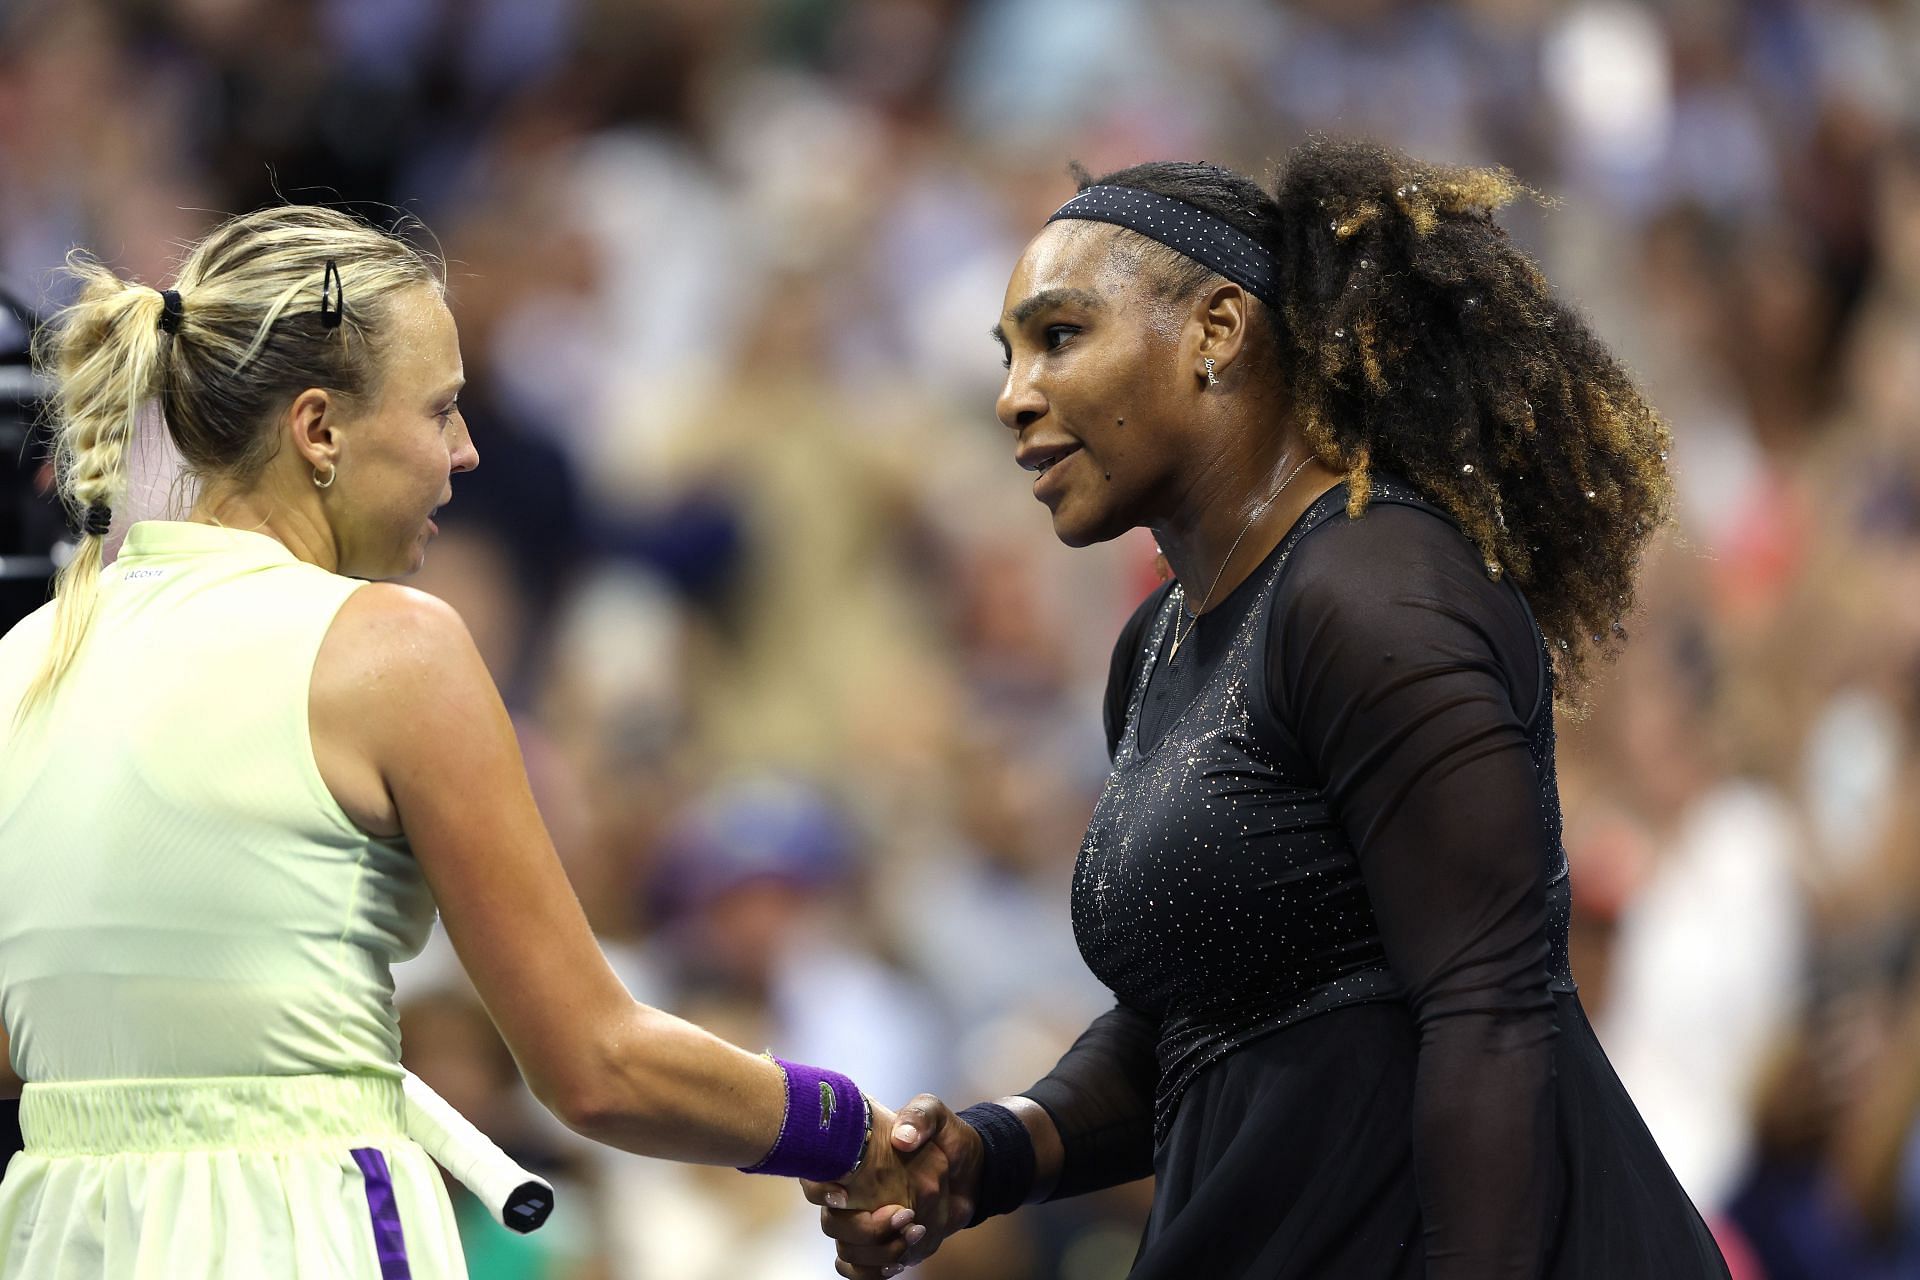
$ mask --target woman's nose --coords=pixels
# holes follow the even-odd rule
[[[1046,399],[1031,378],[1017,367],[1010,369],[996,402],[996,414],[1000,421],[1010,429],[1018,431],[1045,415],[1048,406]]]
[[[452,470],[456,472],[467,472],[476,469],[479,461],[479,453],[463,417],[460,423],[458,441],[451,455]]]

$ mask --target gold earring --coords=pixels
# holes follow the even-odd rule
[[[313,471],[313,482],[316,487],[323,489],[330,488],[337,476],[337,465],[329,462],[327,475],[325,481],[321,480],[319,468],[315,467]]]
[[[1204,374],[1208,386],[1218,386],[1218,380],[1215,374],[1215,360],[1207,357],[1204,361]]]

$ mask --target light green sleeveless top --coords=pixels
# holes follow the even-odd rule
[[[309,681],[319,646],[339,607],[362,583],[306,564],[269,536],[190,523],[144,522],[132,526],[119,559],[102,573],[99,611],[80,653],[54,695],[17,728],[14,713],[51,640],[52,606],[41,608],[0,639],[0,1008],[18,1074],[29,1081],[400,1071],[389,964],[418,953],[433,920],[433,902],[404,840],[376,840],[355,827],[322,783],[309,736]]]

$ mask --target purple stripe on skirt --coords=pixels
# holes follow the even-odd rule
[[[366,1195],[382,1280],[411,1280],[403,1230],[388,1164],[383,1152],[375,1148],[359,1148],[350,1152],[364,1177]]]

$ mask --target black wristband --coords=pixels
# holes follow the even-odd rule
[[[960,1112],[958,1118],[973,1127],[980,1137],[983,1150],[973,1215],[967,1226],[975,1226],[988,1218],[1013,1211],[1025,1202],[1032,1189],[1036,1172],[1036,1159],[1032,1139],[1024,1123],[1010,1109],[995,1103],[978,1103]]]

